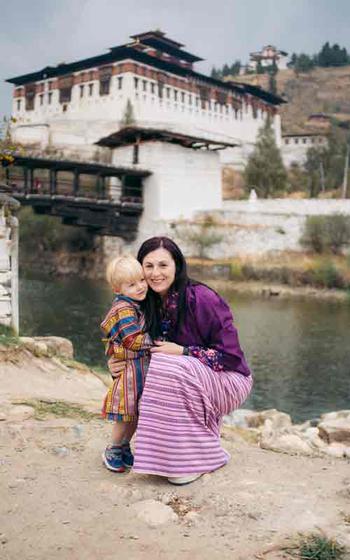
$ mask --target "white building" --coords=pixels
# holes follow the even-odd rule
[[[103,183],[103,203],[110,200],[116,203],[113,192],[119,192],[118,204],[133,204],[126,195],[126,187],[135,184],[143,208],[138,231],[139,237],[156,231],[156,224],[183,218],[190,219],[196,212],[221,209],[221,163],[241,166],[254,146],[259,129],[270,116],[278,145],[281,145],[281,127],[278,107],[284,100],[253,85],[219,81],[193,70],[193,64],[201,59],[183,49],[183,45],[166,37],[164,33],[157,31],[133,36],[131,43],[112,48],[108,53],[72,63],[45,68],[37,72],[9,79],[14,86],[13,115],[17,120],[13,128],[13,139],[29,148],[29,159],[21,179],[15,182],[23,192],[30,195],[44,210],[42,196],[57,198],[65,190],[63,172],[73,175],[72,202],[57,209],[65,219],[83,223],[88,212],[78,219],[69,204],[76,204],[77,192],[82,197],[84,189],[80,179],[84,174],[80,162],[99,163],[99,168],[94,170],[100,190]],[[126,124],[134,124],[130,139],[126,141]],[[45,171],[45,180],[38,176],[40,169]],[[144,177],[134,178],[138,170]],[[50,211],[49,201],[45,208]]]
[[[54,148],[79,157],[93,157],[96,151],[94,145],[100,138],[116,131],[121,125],[128,101],[131,102],[136,123],[142,127],[152,126],[235,143],[243,147],[254,145],[257,133],[267,116],[271,116],[277,142],[281,144],[280,121],[277,108],[284,100],[257,87],[231,82],[222,82],[196,72],[192,65],[201,59],[183,49],[183,45],[166,37],[164,33],[156,31],[133,36],[131,43],[112,48],[108,53],[72,63],[46,67],[39,71],[9,79],[14,86],[13,115],[17,120],[13,132],[15,141],[44,150]]]
[[[307,152],[310,148],[315,148],[320,149],[328,147],[328,140],[325,134],[314,132],[305,132],[297,134],[293,133],[289,134],[283,134],[282,138],[281,153],[284,164],[289,168],[294,162],[302,166],[306,162]]]
[[[278,50],[275,46],[269,45],[263,47],[261,51],[255,52],[250,53],[250,60],[247,68],[256,71],[259,63],[264,68],[269,67],[276,64],[278,70],[282,70],[287,68],[288,53],[282,50]]]

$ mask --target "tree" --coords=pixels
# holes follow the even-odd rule
[[[13,164],[15,160],[15,156],[17,152],[23,151],[23,147],[13,142],[11,136],[11,124],[17,121],[13,118],[8,119],[4,116],[2,123],[0,123],[0,167],[6,167]]]
[[[300,72],[307,72],[311,71],[314,67],[314,63],[312,58],[309,56],[303,53],[301,53],[296,59],[294,66],[294,70],[297,75]]]
[[[344,165],[347,151],[347,147],[350,140],[349,133],[343,131],[334,125],[328,138],[328,146],[324,148],[310,148],[307,152],[306,162],[303,167],[309,176],[309,191],[311,197],[315,197],[322,189],[322,181],[324,181],[324,190],[331,190],[339,188],[342,185],[344,177]]]
[[[262,65],[260,58],[257,62],[256,67],[256,73],[258,74],[262,74],[264,73],[264,69]]]
[[[259,196],[263,198],[267,198],[279,192],[285,191],[287,187],[287,174],[283,164],[280,152],[276,144],[274,133],[272,129],[270,120],[268,119],[263,127],[260,129],[254,151],[249,158],[244,174],[247,190],[254,188]]]
[[[135,124],[135,119],[134,115],[133,106],[130,100],[128,98],[125,110],[121,123],[123,127],[130,126],[134,124]]]
[[[224,64],[222,71],[222,76],[224,77],[230,75],[230,69],[228,65],[226,64]]]
[[[241,68],[241,62],[240,60],[236,60],[231,66],[230,73],[232,75],[239,75]]]
[[[277,84],[275,76],[273,73],[269,74],[269,79],[268,88],[269,92],[275,95],[277,94]]]
[[[211,71],[211,77],[215,79],[220,79],[220,74],[219,70],[217,70],[215,66],[214,66]]]

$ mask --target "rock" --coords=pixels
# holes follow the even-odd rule
[[[331,445],[325,447],[322,451],[326,454],[333,457],[338,458],[345,458],[350,456],[350,447],[340,444],[336,444],[332,443]]]
[[[310,456],[314,454],[314,449],[310,443],[302,438],[299,434],[293,433],[275,433],[269,434],[263,433],[260,443],[261,448],[278,452]]]
[[[69,454],[69,450],[67,447],[63,446],[62,447],[58,446],[57,447],[53,447],[52,450],[53,453],[61,457],[65,457]]]
[[[73,357],[73,346],[70,340],[62,337],[52,336],[48,337],[20,337],[20,342],[31,352],[35,355],[40,356],[53,356],[51,355],[62,356],[72,360]]]
[[[185,522],[191,525],[196,524],[198,523],[199,519],[199,515],[197,512],[193,511],[189,511],[183,518]]]
[[[157,527],[164,524],[178,520],[177,516],[170,506],[166,505],[159,501],[150,499],[133,504],[133,508],[138,518],[145,522],[152,527]]]
[[[292,426],[292,423],[290,415],[280,412],[275,409],[270,409],[268,410],[254,413],[248,416],[247,417],[247,421],[248,427],[253,428],[257,428],[264,427],[267,421],[270,421],[272,430],[278,430],[284,428],[288,428]]]
[[[322,448],[326,446],[326,442],[320,438],[318,428],[316,427],[309,427],[309,428],[302,432],[302,437],[312,444],[315,448]]]
[[[231,426],[235,426],[243,428],[248,428],[248,418],[257,414],[253,410],[247,409],[237,409],[228,415],[224,416],[223,420],[224,424],[230,425]]]
[[[7,416],[7,420],[11,421],[20,422],[28,419],[34,416],[35,412],[34,408],[30,406],[22,405],[15,405],[10,408],[10,409]]]
[[[337,415],[335,416],[328,414],[328,418],[322,419],[318,426],[319,435],[322,439],[328,443],[338,442],[350,445],[350,415],[341,415],[338,413],[332,413]]]
[[[74,353],[73,345],[71,341],[65,338],[56,336],[51,336],[49,337],[34,337],[39,342],[44,342],[48,349],[50,354],[61,356],[65,357],[69,359],[73,359]]]

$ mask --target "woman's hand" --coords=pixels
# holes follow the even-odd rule
[[[125,361],[121,361],[113,357],[112,357],[107,361],[108,368],[113,378],[115,378],[119,377],[122,373],[126,366],[126,362]]]
[[[151,353],[163,353],[177,355],[182,355],[183,353],[183,346],[181,346],[175,343],[166,341],[154,341],[155,347],[154,345],[151,349]]]

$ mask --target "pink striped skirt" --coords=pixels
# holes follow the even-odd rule
[[[252,387],[252,378],[235,372],[215,372],[195,358],[190,357],[161,354],[153,354],[148,371],[140,405],[138,426],[136,434],[134,472],[152,474],[169,477],[193,473],[204,473],[212,471],[226,464],[231,457],[220,445],[220,428],[222,417],[239,407],[247,399]]]

